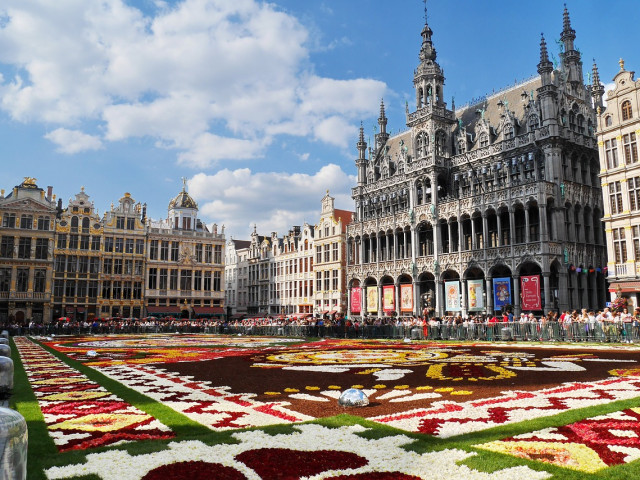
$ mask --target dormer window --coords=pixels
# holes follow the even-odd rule
[[[512,139],[514,136],[514,128],[512,124],[505,124],[504,129],[504,138],[507,139]]]
[[[479,137],[479,146],[481,147],[485,147],[489,145],[489,138],[487,133],[481,133]]]
[[[622,119],[623,121],[628,120],[632,118],[632,108],[631,103],[628,99],[622,103],[621,109],[622,113]]]

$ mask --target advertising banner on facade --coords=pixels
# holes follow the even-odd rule
[[[405,284],[400,286],[400,298],[401,306],[400,308],[401,312],[413,312],[413,286],[410,284]]]
[[[360,313],[362,309],[362,292],[361,287],[353,287],[351,290],[351,312],[356,313]]]
[[[446,281],[445,284],[445,307],[446,311],[461,311],[460,298],[460,281]]]
[[[367,293],[367,312],[374,313],[378,312],[378,286],[368,286],[366,291]]]
[[[394,294],[395,290],[393,285],[383,286],[383,311],[388,312],[395,311],[395,301]]]
[[[484,280],[467,280],[468,298],[468,310],[472,312],[475,311],[475,312],[484,310],[484,300],[483,296],[484,292]]]
[[[511,280],[508,276],[503,278],[494,278],[493,281],[494,309],[495,310],[500,310],[503,306],[512,304],[511,295]]]
[[[521,276],[521,292],[522,304],[521,306],[522,310],[542,310],[541,300],[540,275]]]

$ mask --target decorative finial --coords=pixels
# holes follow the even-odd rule
[[[329,189],[326,190],[326,194],[328,197],[329,193]]]
[[[425,23],[427,23],[427,0],[424,0],[424,9]]]
[[[622,71],[624,71],[624,65],[625,63],[623,59],[621,57],[619,61],[620,69]]]
[[[84,186],[81,186],[81,192],[84,192],[85,188]]]
[[[186,191],[186,177],[181,177],[182,179],[183,187],[183,191]]]

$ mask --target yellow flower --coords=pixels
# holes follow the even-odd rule
[[[294,388],[285,388],[284,391],[288,393],[295,393],[299,392],[299,390]]]

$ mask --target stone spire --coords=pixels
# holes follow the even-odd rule
[[[433,62],[436,58],[436,51],[434,47],[431,39],[433,32],[430,28],[428,24],[427,17],[427,11],[426,0],[424,9],[425,15],[425,23],[421,33],[422,39],[422,45],[419,57],[422,62],[429,60]]]
[[[356,161],[357,170],[358,174],[358,186],[362,186],[366,184],[366,167],[367,161],[366,156],[367,144],[364,137],[364,129],[362,123],[361,124],[359,134],[359,140],[357,144],[358,154],[358,158]]]
[[[385,109],[383,100],[381,100],[380,109],[380,115],[378,119],[378,123],[380,127],[379,133],[376,136],[376,146],[379,148],[385,144],[389,137],[389,135],[386,130],[387,122],[387,118],[385,113]]]
[[[604,86],[600,82],[598,69],[594,58],[593,60],[592,73],[592,80],[591,93],[594,103],[594,108],[603,107],[603,97],[605,89]]]
[[[545,80],[550,81],[550,75],[553,70],[553,65],[550,61],[548,55],[547,45],[543,34],[541,34],[540,49],[540,61],[537,68],[538,73],[543,77],[543,84],[546,84]]]
[[[422,43],[419,55],[420,63],[414,73],[414,87],[416,91],[416,108],[420,109],[426,106],[436,105],[439,107],[445,107],[443,90],[444,80],[444,75],[442,70],[436,61],[436,51],[433,45],[432,38],[433,32],[429,26],[427,20],[426,0],[425,1],[425,23],[421,33],[422,39]]]
[[[561,39],[564,43],[564,47],[565,52],[569,52],[574,50],[573,42],[576,37],[575,31],[571,27],[571,23],[569,13],[566,4],[564,5],[563,20],[563,30],[561,34]]]

